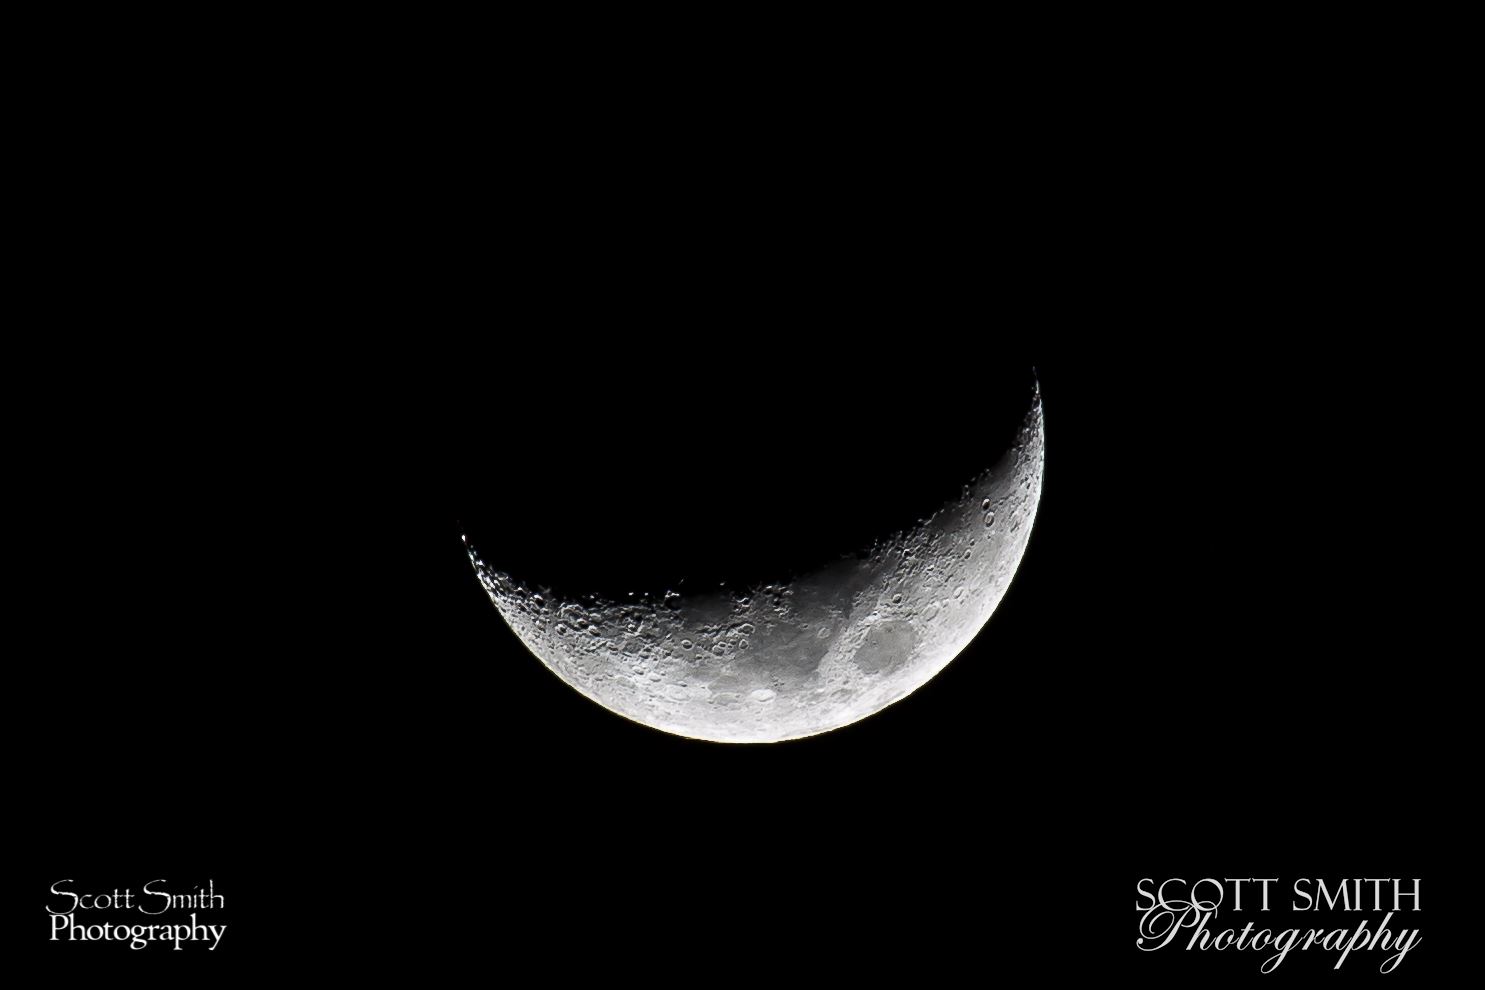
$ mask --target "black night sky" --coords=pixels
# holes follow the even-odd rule
[[[6,367],[14,546],[7,808],[20,875],[5,894],[32,985],[238,979],[391,974],[434,987],[483,975],[578,984],[779,982],[1039,985],[1254,980],[1253,955],[1136,952],[1129,904],[1142,877],[1425,877],[1424,945],[1392,979],[1436,981],[1467,945],[1459,836],[1475,816],[1469,639],[1443,630],[1464,613],[1473,529],[1446,474],[1477,446],[1453,437],[1474,392],[1464,352],[1424,342],[1419,327],[1457,326],[1437,287],[1458,258],[1432,259],[1349,153],[1310,127],[1267,128],[1238,143],[1216,96],[1154,114],[1044,65],[986,80],[961,58],[907,84],[857,88],[851,77],[699,89],[658,71],[631,97],[563,71],[470,78],[481,58],[447,59],[421,102],[393,84],[357,112],[287,94],[285,122],[221,126],[258,98],[236,90],[189,119],[124,115],[94,89],[57,95],[84,116],[39,114],[35,176],[16,188],[40,213],[12,274],[27,293]],[[772,745],[718,745],[646,729],[581,698],[520,645],[478,585],[460,538],[530,583],[616,594],[687,582],[744,586],[852,552],[930,512],[1001,454],[1037,382],[1046,413],[1044,490],[1022,567],[982,634],[929,684],[870,718],[820,736]],[[164,877],[185,887],[211,880],[227,901],[221,954],[48,942],[42,906],[57,880],[109,890]],[[1332,956],[1306,953],[1273,978],[1329,978]],[[67,128],[96,137],[85,156],[59,154]],[[1347,980],[1376,977],[1371,957],[1346,963]],[[1146,78],[1137,93],[1184,89]]]

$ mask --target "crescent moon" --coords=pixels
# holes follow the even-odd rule
[[[856,555],[809,575],[740,592],[640,595],[621,602],[590,596],[580,600],[558,600],[548,589],[533,589],[484,563],[466,536],[464,544],[479,580],[504,620],[526,647],[563,681],[601,706],[641,724],[686,737],[722,742],[772,742],[806,737],[854,723],[911,694],[951,662],[978,634],[1003,598],[1023,556],[1040,499],[1044,459],[1042,403],[1038,387],[1012,448],[932,516]]]

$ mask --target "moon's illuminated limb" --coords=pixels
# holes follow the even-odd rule
[[[739,593],[639,596],[625,600],[557,600],[550,592],[533,590],[484,564],[472,546],[467,547],[480,581],[504,619],[527,647],[569,685],[606,708],[648,726],[689,737],[726,742],[771,742],[813,735],[855,722],[906,696],[938,673],[974,638],[999,604],[1022,558],[1040,498],[1044,455],[1042,407],[1038,390],[1012,449],[928,520],[874,547],[864,558],[847,558],[812,575]]]

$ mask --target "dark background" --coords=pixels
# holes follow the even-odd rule
[[[540,435],[475,457],[483,431],[430,416],[418,467],[327,531],[290,529],[297,548],[217,513],[209,529],[223,559],[203,571],[187,552],[196,536],[90,544],[81,573],[108,576],[92,609],[52,619],[56,639],[30,670],[32,710],[19,715],[36,748],[18,778],[30,853],[21,922],[38,925],[46,886],[65,877],[103,889],[163,877],[186,886],[211,876],[228,899],[224,947],[244,974],[292,966],[441,968],[497,956],[582,973],[640,975],[659,951],[683,966],[715,966],[741,943],[820,973],[948,974],[970,968],[1250,979],[1262,954],[1134,954],[1129,902],[1140,877],[1281,876],[1424,877],[1424,943],[1394,979],[1435,972],[1464,943],[1456,857],[1468,789],[1446,644],[1430,634],[1438,604],[1424,522],[1432,505],[1426,449],[1414,441],[1419,367],[1336,360],[1278,373],[1257,358],[1184,366],[1162,351],[1091,360],[1033,353],[1046,411],[1046,485],[1028,551],[1010,591],[978,640],[927,686],[873,718],[815,738],[767,746],[727,746],[673,737],[623,720],[577,695],[521,648],[487,601],[464,557],[459,525],[477,517],[494,536],[508,506],[528,512],[517,550],[550,543],[584,577],[653,569],[636,530],[660,520],[694,537],[690,566],[733,545],[740,492],[822,510],[844,497],[846,524],[891,511],[946,480],[943,462],[906,455],[896,436],[860,468],[830,460],[807,474],[799,457],[782,478],[762,468],[731,490],[668,489],[657,514],[645,489],[611,490],[602,478],[532,475],[556,436],[581,428],[604,458],[616,450],[592,420],[544,414]],[[974,448],[1000,398],[964,387],[942,433]],[[804,554],[820,545],[816,526],[786,524],[765,505],[770,528],[748,546]],[[967,335],[953,342],[957,380],[1005,364],[1005,349]],[[869,396],[828,406],[833,424],[890,419],[893,406]],[[704,462],[715,423],[694,433],[672,426],[666,445]],[[161,952],[83,946],[105,972]],[[807,446],[834,449],[806,420],[798,404],[785,419]],[[1293,953],[1280,974],[1320,973],[1333,956]],[[580,539],[565,532],[570,486],[581,487]],[[632,486],[666,475],[615,454]],[[377,924],[410,926],[402,945],[368,937]],[[1346,978],[1368,976],[1374,960],[1353,955]],[[212,969],[194,957],[155,965]],[[516,406],[544,393],[504,390]]]
[[[1256,978],[1262,953],[1136,953],[1129,902],[1140,877],[1424,877],[1424,943],[1389,980],[1435,979],[1467,945],[1459,838],[1468,826],[1462,646],[1444,631],[1462,596],[1451,578],[1472,527],[1452,510],[1447,469],[1473,449],[1451,438],[1472,393],[1466,353],[1423,334],[1454,323],[1444,291],[1460,264],[1425,227],[1448,212],[1421,108],[1355,81],[1350,101],[1297,102],[1287,87],[1183,86],[1190,71],[1069,74],[1038,55],[1014,72],[1004,60],[936,59],[937,71],[872,87],[847,75],[697,89],[661,70],[645,91],[502,69],[493,85],[456,57],[418,89],[353,85],[364,105],[237,85],[190,98],[168,73],[126,114],[109,86],[54,84],[64,115],[36,107],[21,313],[32,327],[7,362],[16,536],[10,801],[22,868],[6,896],[23,962],[64,984],[82,967],[123,980],[176,968],[231,981],[281,973],[543,971],[565,978],[737,980],[808,974],[840,979]],[[578,697],[521,648],[478,588],[458,536],[544,580],[616,588],[684,572],[739,581],[846,549],[931,507],[1002,450],[1034,367],[1046,405],[1044,500],[1018,577],[981,637],[928,686],[868,720],[816,738],[769,746],[724,746],[676,738],[628,722]],[[46,943],[43,906],[51,882],[104,890],[163,877],[183,887],[214,878],[231,927],[218,954]],[[1331,954],[1292,953],[1278,979],[1321,975]],[[1344,979],[1372,976],[1376,953],[1347,961]]]
[[[1133,954],[1129,903],[1139,878],[1229,876],[1423,876],[1425,942],[1397,977],[1436,970],[1463,943],[1455,841],[1467,792],[1451,646],[1432,630],[1440,608],[1427,515],[1437,510],[1430,448],[1419,439],[1427,362],[1288,359],[1218,347],[1216,358],[1129,345],[1099,358],[1033,349],[1017,364],[993,332],[926,335],[932,359],[900,340],[891,362],[855,327],[785,344],[760,333],[749,347],[807,351],[851,382],[940,381],[945,397],[914,405],[889,387],[839,386],[823,401],[775,399],[762,415],[745,401],[667,418],[657,441],[625,391],[665,391],[665,373],[641,369],[566,395],[521,368],[504,337],[466,355],[493,388],[455,398],[429,389],[408,443],[367,450],[329,508],[309,499],[271,513],[224,482],[209,514],[155,501],[186,462],[174,459],[83,540],[49,530],[56,569],[35,599],[46,630],[28,667],[16,783],[30,879],[15,896],[48,966],[39,905],[50,882],[217,881],[232,927],[222,945],[245,974],[294,965],[433,968],[497,958],[592,975],[643,974],[659,954],[679,965],[748,971],[759,956],[812,971],[914,977],[973,968],[1249,978],[1259,954]],[[809,740],[735,747],[676,738],[629,722],[583,699],[543,668],[509,633],[472,576],[459,535],[474,519],[491,537],[486,556],[550,547],[575,576],[607,580],[672,564],[728,569],[740,532],[748,568],[773,551],[803,560],[841,530],[888,519],[959,476],[959,453],[993,459],[1011,405],[979,383],[1020,390],[1033,360],[1046,407],[1046,484],[1026,558],[983,635],[928,686],[868,720]],[[107,973],[153,955],[110,945],[85,947]],[[791,438],[786,472],[738,436]],[[669,557],[648,556],[645,535],[656,524],[686,537],[658,541]],[[1292,954],[1283,971],[1319,972],[1324,954]],[[734,343],[701,341],[691,351],[720,364]],[[408,926],[402,943],[368,935],[377,925]],[[642,345],[611,339],[599,367]],[[1371,957],[1352,957],[1347,978],[1371,972]],[[503,424],[489,409],[531,410]]]

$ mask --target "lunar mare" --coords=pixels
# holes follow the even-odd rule
[[[466,537],[466,547],[480,582],[513,632],[545,665],[580,693],[622,716],[666,732],[718,742],[772,742],[810,736],[858,721],[913,692],[945,667],[980,631],[1001,601],[1022,558],[1039,502],[1044,464],[1042,407],[1038,390],[1012,449],[932,516],[857,555],[806,576],[735,592],[638,594],[621,601],[591,596],[580,600],[558,598],[547,589],[533,589],[485,564]]]

